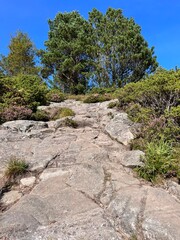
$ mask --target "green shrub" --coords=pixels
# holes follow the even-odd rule
[[[72,119],[68,118],[66,118],[65,120],[64,118],[63,125],[64,126],[75,128],[79,127],[78,126],[78,123]]]
[[[37,121],[49,121],[50,118],[48,113],[46,111],[42,110],[37,110],[36,112],[31,115],[31,119]]]
[[[118,106],[118,102],[117,101],[115,102],[111,102],[108,104],[108,108],[114,108]]]
[[[60,110],[59,108],[53,117],[53,120],[56,120],[60,118],[71,116],[75,116],[75,114],[73,110],[69,108],[60,108]]]
[[[168,118],[173,119],[179,126],[180,124],[180,105],[176,106],[178,107],[173,107],[169,110],[171,111],[167,111],[166,109],[165,113],[165,117]]]
[[[142,105],[138,104],[129,104],[129,105],[126,111],[130,119],[135,122],[145,123],[149,122],[152,118],[154,114],[153,110],[150,108],[145,108],[140,106]]]
[[[66,99],[70,99],[78,101],[85,101],[83,100],[87,97],[84,95],[76,95],[70,94],[66,94]]]
[[[71,93],[72,92],[77,95],[80,94],[85,94],[86,88],[83,84],[79,83],[72,89]]]
[[[175,176],[179,176],[180,166],[180,162],[177,161],[177,159],[173,159],[173,149],[170,143],[166,142],[162,139],[160,141],[156,142],[150,142],[147,146],[145,153],[144,164],[144,166],[137,168],[138,175],[143,178],[147,180],[152,182],[156,182],[159,178],[164,177],[168,177],[172,175],[172,174]]]
[[[32,110],[28,108],[25,106],[18,106],[14,105],[16,106],[10,106],[6,108],[3,109],[0,115],[1,120],[1,124],[3,122],[17,120],[29,120],[31,118]]]
[[[14,178],[27,172],[28,171],[28,167],[29,167],[27,163],[23,160],[19,159],[15,157],[11,157],[7,165],[7,169],[5,171],[5,176],[9,178]]]
[[[35,75],[22,75],[22,74],[15,77],[13,77],[14,85],[17,89],[19,93],[20,93],[26,104],[26,105],[30,107],[33,111],[37,109],[35,108],[40,105],[45,105],[47,102],[46,95],[48,91],[46,84],[43,81],[39,76]]]
[[[119,90],[119,97],[118,97],[120,104],[122,107],[126,106],[130,103],[137,103],[146,108],[150,108],[154,110],[158,114],[163,114],[166,109],[170,109],[171,107],[175,107],[179,104],[180,94],[180,71],[174,71],[159,70],[155,74],[150,76],[144,80],[140,81],[141,82],[127,84],[125,87]]]
[[[87,95],[87,96],[84,100],[83,102],[86,103],[94,103],[106,101],[111,100],[111,96],[107,94],[103,95],[95,94],[91,95]]]
[[[95,87],[93,88],[89,91],[89,94],[101,94],[101,95],[106,94],[115,93],[113,92],[117,89],[115,88],[111,87],[113,88],[107,88]]]
[[[49,90],[49,91],[46,96],[48,101],[53,102],[61,102],[65,100],[65,95],[58,89],[53,89]]]

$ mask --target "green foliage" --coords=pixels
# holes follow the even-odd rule
[[[103,87],[94,87],[87,93],[92,94],[110,94],[115,92],[113,91],[117,90],[113,87],[109,88],[111,87],[107,88]]]
[[[180,94],[180,70],[176,71],[158,70],[155,74],[148,77],[144,80],[136,83],[131,83],[127,85],[123,88],[119,90],[119,101],[121,106],[126,106],[130,103],[137,103],[146,108],[150,108],[154,110],[158,115],[163,114],[165,110],[169,111],[171,107],[175,107],[179,104]]]
[[[111,96],[106,94],[102,95],[98,94],[94,94],[90,95],[87,95],[85,98],[83,102],[86,103],[94,103],[106,101],[111,100]]]
[[[154,48],[148,48],[148,44],[144,39],[141,34],[141,28],[136,24],[132,18],[125,18],[122,13],[120,9],[109,8],[104,15],[99,11],[97,9],[93,9],[89,14],[89,21],[92,27],[93,31],[92,40],[93,38],[93,50],[94,74],[93,74],[95,82],[100,86],[123,86],[130,82],[135,82],[141,79],[146,73],[150,73],[154,71],[157,66],[156,57],[154,57]]]
[[[86,90],[86,88],[82,83],[78,83],[76,86],[71,89],[71,92],[75,94],[85,94]]]
[[[46,104],[46,95],[48,90],[47,87],[40,77],[39,77],[35,75],[19,75],[13,79],[16,87],[20,93],[21,93],[23,98],[28,106],[33,109],[36,109],[37,106]]]
[[[178,107],[173,107],[169,110],[171,111],[167,111],[166,109],[165,113],[165,117],[168,118],[172,119],[173,120],[179,125],[180,125],[180,105],[176,106]]]
[[[11,41],[9,47],[9,53],[7,57],[3,56],[1,56],[0,64],[0,68],[4,74],[10,76],[14,76],[20,74],[35,74],[38,72],[38,68],[35,65],[36,50],[33,44],[27,35],[27,34],[21,32],[17,32],[15,36],[11,38]]]
[[[46,50],[39,51],[43,67],[42,74],[44,77],[53,76],[54,86],[60,86],[64,92],[75,94],[82,94],[87,90],[87,86],[92,84],[99,87],[120,87],[130,82],[134,82],[138,81],[147,74],[155,71],[157,64],[154,54],[154,48],[149,48],[147,43],[142,36],[140,27],[136,24],[132,18],[130,19],[124,17],[121,10],[109,8],[104,15],[95,8],[89,14],[89,19],[85,20],[79,13],[74,11],[69,13],[58,13],[53,20],[49,20],[49,29],[48,39],[45,43]]]
[[[53,102],[61,102],[65,100],[65,95],[58,89],[53,89],[49,90],[49,91],[46,96],[48,101]]]
[[[7,164],[7,167],[5,172],[5,176],[9,178],[13,178],[14,180],[14,178],[27,172],[28,171],[28,167],[29,167],[27,163],[23,160],[19,159],[15,157],[11,157],[11,158]]]
[[[64,108],[66,107],[58,109],[56,113],[54,114],[53,119],[53,120],[57,120],[57,119],[70,116],[75,116],[75,114],[73,110],[69,108]]]
[[[160,68],[155,74],[148,77],[146,79],[136,83],[131,83],[127,85],[122,89],[118,90],[119,96],[119,104],[128,114],[132,121],[141,122],[141,128],[137,137],[137,138],[132,141],[131,146],[132,149],[139,149],[145,151],[146,155],[144,162],[146,164],[142,167],[138,168],[139,175],[147,180],[154,182],[159,178],[175,176],[179,178],[180,165],[180,161],[178,160],[178,156],[173,153],[175,148],[172,146],[176,146],[180,139],[180,110],[179,106],[180,92],[180,71],[167,71]]]
[[[35,75],[21,75],[23,74],[19,75],[18,76],[5,78],[0,80],[2,82],[4,89],[0,98],[2,104],[3,103],[8,105],[6,106],[13,105],[25,105],[29,107],[33,110],[36,109],[37,106],[41,104],[46,104],[46,94],[48,90],[46,85],[43,82],[41,78]]]
[[[138,104],[130,104],[127,109],[126,112],[127,112],[129,117],[132,121],[137,122],[145,123],[149,122],[152,117],[153,117],[154,113],[152,109],[150,108],[144,108],[140,106],[142,105]]]
[[[108,104],[108,108],[113,108],[118,107],[118,102],[116,100],[115,102],[111,102]]]
[[[68,127],[77,128],[78,127],[78,123],[72,119],[68,118],[64,119],[64,120],[62,124],[64,126]]]
[[[50,119],[50,118],[49,114],[45,111],[41,110],[37,110],[36,112],[31,115],[31,119],[37,121],[49,121]]]
[[[46,50],[40,52],[41,57],[44,68],[42,73],[45,77],[51,74],[54,74],[54,82],[59,86],[66,92],[76,93],[76,91],[82,91],[82,86],[86,89],[86,80],[91,64],[89,60],[89,55],[91,52],[91,41],[90,37],[91,33],[91,29],[87,21],[77,12],[74,11],[70,13],[58,13],[54,20],[49,20],[49,26],[50,30],[48,36],[48,40],[45,42]]]
[[[13,106],[13,105],[3,109],[0,113],[0,122],[2,123],[7,121],[20,120],[26,120],[31,118],[32,110],[28,108],[25,106],[15,106],[17,105]]]
[[[177,162],[177,160],[173,158],[173,148],[172,148],[170,143],[166,142],[162,139],[160,141],[156,142],[152,142],[148,144],[145,153],[144,166],[138,168],[137,171],[140,177],[152,182],[156,182],[158,179],[162,177],[177,176],[179,177],[180,169],[180,162]]]

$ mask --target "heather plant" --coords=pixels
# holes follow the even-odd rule
[[[60,108],[55,111],[52,117],[53,120],[56,120],[60,118],[71,116],[75,116],[75,113],[72,109],[68,108],[63,107],[65,108]]]
[[[33,111],[25,106],[21,106],[13,105],[15,106],[10,106],[4,109],[1,113],[1,121],[3,122],[15,120],[21,120],[30,119],[32,112]]]
[[[65,95],[58,89],[53,89],[49,90],[49,91],[46,96],[48,101],[53,102],[61,102],[65,100]]]

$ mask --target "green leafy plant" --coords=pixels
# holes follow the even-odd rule
[[[50,117],[48,113],[46,111],[42,110],[37,110],[36,112],[31,115],[31,119],[37,121],[49,121]]]
[[[84,100],[83,102],[86,103],[95,103],[100,102],[107,101],[112,99],[110,94],[106,94],[102,95],[98,94],[94,94],[90,95],[87,95],[87,96]]]
[[[118,102],[116,100],[115,102],[111,102],[108,104],[108,108],[114,108],[118,106]]]
[[[180,167],[179,163],[180,164],[177,160],[173,158],[173,149],[170,143],[166,142],[162,139],[160,141],[156,142],[152,142],[148,143],[145,153],[144,164],[145,165],[138,168],[137,169],[138,175],[143,178],[147,180],[152,182],[156,182],[159,178],[171,176],[172,174],[175,176],[179,176]]]
[[[72,109],[68,108],[64,108],[66,107],[58,109],[56,113],[54,114],[53,119],[54,120],[56,120],[60,118],[71,116],[75,116],[75,113]]]
[[[58,89],[53,89],[49,90],[49,91],[46,96],[48,101],[53,102],[61,102],[65,100],[65,95]]]
[[[5,171],[5,176],[9,178],[14,178],[20,175],[25,174],[28,170],[29,165],[23,160],[19,159],[15,157],[11,157],[7,164],[7,167]]]
[[[72,119],[68,118],[64,119],[64,120],[62,124],[63,125],[68,127],[77,128],[78,127],[78,123]]]

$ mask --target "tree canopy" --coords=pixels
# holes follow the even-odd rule
[[[35,63],[36,51],[34,46],[27,34],[24,33],[19,31],[13,38],[12,36],[9,46],[9,53],[7,57],[5,56],[1,56],[0,65],[0,72],[4,73],[4,75],[13,76],[15,76],[19,74],[34,74],[38,71],[36,65],[35,67]]]
[[[85,88],[90,82],[97,86],[103,86],[107,87],[112,86],[118,87],[123,86],[127,83],[131,82],[135,82],[139,80],[148,73],[154,72],[157,66],[156,58],[154,55],[154,48],[149,48],[147,43],[141,34],[141,28],[131,19],[124,17],[121,10],[109,8],[105,14],[101,13],[97,9],[93,9],[89,14],[89,19],[85,20],[78,12],[64,13],[58,13],[54,20],[49,20],[49,27],[50,29],[48,39],[45,43],[46,49],[41,52],[41,59],[44,66],[43,75],[47,77],[48,75],[52,74],[54,78],[54,82],[59,84],[65,91],[73,89],[79,84],[82,84]]]
[[[79,84],[86,86],[88,76],[90,72],[91,65],[90,67],[91,39],[91,30],[90,26],[86,20],[82,18],[78,12],[72,12],[70,13],[58,13],[54,20],[49,20],[49,26],[50,30],[48,35],[48,39],[45,43],[46,49],[45,51],[41,51],[42,59],[42,63],[44,64],[44,68],[42,72],[44,77],[50,75],[48,74],[53,74],[54,78],[54,82],[61,87],[66,91],[71,91]]]
[[[104,15],[96,9],[93,9],[89,14],[89,21],[93,29],[93,38],[94,54],[95,70],[94,75],[95,79],[100,85],[121,87],[130,82],[136,82],[142,78],[146,73],[154,72],[157,66],[156,59],[154,55],[154,48],[148,48],[148,45],[141,34],[141,28],[136,24],[132,18],[129,19],[124,17],[120,9],[115,9],[109,8]]]

